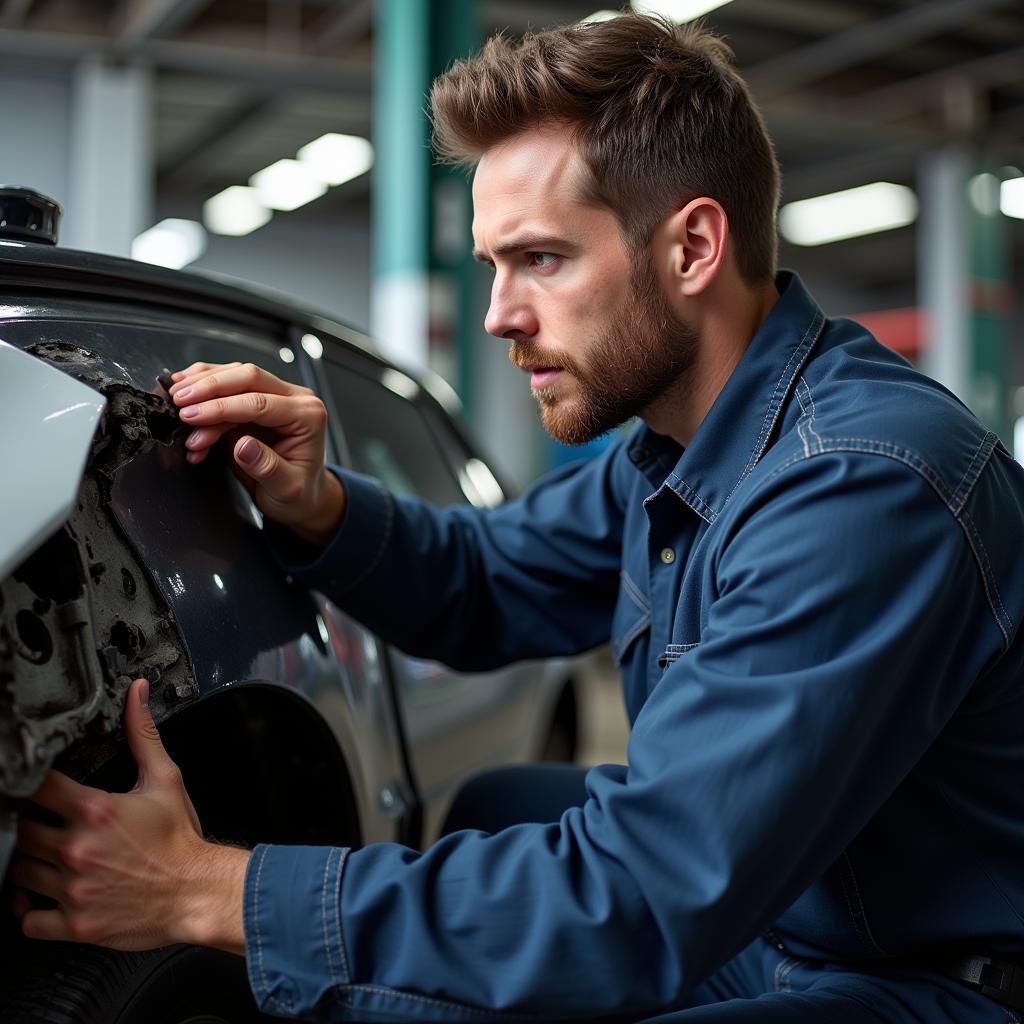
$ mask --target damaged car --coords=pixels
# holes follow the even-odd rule
[[[357,845],[383,839],[421,846],[434,838],[455,790],[470,774],[500,764],[540,757],[572,758],[576,740],[576,700],[571,663],[551,659],[471,675],[408,656],[366,630],[320,593],[298,587],[271,558],[258,511],[220,450],[196,467],[185,462],[184,428],[156,378],[195,361],[251,362],[316,391],[330,411],[329,460],[378,477],[391,489],[442,504],[494,506],[509,494],[457,425],[457,399],[438,377],[415,377],[384,360],[362,334],[337,323],[214,279],[57,246],[57,205],[27,189],[0,189],[0,442],[4,471],[0,502],[0,876],[7,872],[19,817],[44,815],[31,798],[52,766],[89,785],[125,792],[136,778],[120,725],[126,688],[139,675],[151,680],[151,709],[209,836],[222,842]],[[6,882],[0,921],[0,1020],[135,1024],[257,1020],[241,957],[180,945],[142,955],[24,939],[10,910],[10,884]]]

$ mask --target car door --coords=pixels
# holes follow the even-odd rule
[[[545,674],[535,666],[519,665],[485,673],[458,673],[435,661],[411,657],[392,647],[389,652],[410,753],[411,764],[424,806],[424,837],[433,837],[456,787],[469,775],[486,767],[524,759],[530,752],[543,702],[537,699]],[[479,496],[491,481],[489,496],[501,498],[500,488],[481,460],[475,459],[461,484],[442,445],[455,445],[455,438],[439,439],[444,414],[435,406],[428,408],[419,384],[406,374],[339,346],[337,351],[328,350],[322,366],[352,468],[380,479],[395,494],[417,496],[441,507],[468,502],[486,504]]]

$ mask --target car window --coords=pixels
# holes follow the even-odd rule
[[[149,388],[164,367],[178,371],[198,361],[213,363],[253,362],[292,384],[301,384],[301,378],[294,351],[275,339],[262,335],[234,332],[229,338],[221,331],[180,328],[157,329],[153,327],[111,323],[75,323],[65,333],[57,320],[49,324],[50,341],[57,346],[66,342],[105,357],[123,369],[124,374],[144,389]],[[13,333],[15,328],[7,327],[8,332]]]
[[[468,500],[479,507],[494,507],[502,503],[508,497],[503,486],[498,480],[489,466],[472,452],[456,433],[451,423],[441,409],[428,401],[422,411],[428,421],[452,471],[458,480],[463,493]]]
[[[185,341],[183,355],[184,365],[199,361],[215,363],[224,363],[236,361],[254,363],[289,383],[302,384],[300,373],[292,348],[285,346],[276,348],[269,344],[240,343],[219,338],[192,338]]]
[[[418,496],[440,506],[465,502],[465,497],[436,444],[433,435],[419,409],[398,391],[404,390],[408,394],[418,387],[411,379],[395,371],[390,371],[395,379],[389,388],[379,377],[365,375],[328,359],[324,365],[328,385],[349,451],[353,470],[377,477],[388,489],[397,494]]]

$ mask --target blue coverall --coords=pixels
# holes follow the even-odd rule
[[[826,318],[795,276],[782,273],[779,299],[686,450],[641,425],[593,462],[564,467],[503,508],[440,510],[386,493],[374,480],[339,470],[351,497],[339,532],[319,558],[287,568],[405,651],[476,671],[523,658],[573,654],[610,640],[632,726],[627,766],[599,765],[586,776],[586,800],[551,823],[451,834],[423,853],[385,842],[358,850],[257,846],[246,878],[245,913],[249,980],[267,1012],[327,1019],[419,1020],[640,1019],[681,1007],[677,1020],[1007,1022],[1016,1015],[933,969],[947,948],[1024,952],[1024,470],[956,399],[850,321]]]

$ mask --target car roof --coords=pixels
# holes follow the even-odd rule
[[[366,334],[329,316],[312,313],[286,297],[205,272],[174,270],[115,256],[36,243],[0,239],[0,300],[8,287],[39,289],[51,294],[72,293],[149,303],[188,312],[207,313],[248,326],[274,330],[290,324],[322,331],[379,362],[383,368],[392,366]]]

